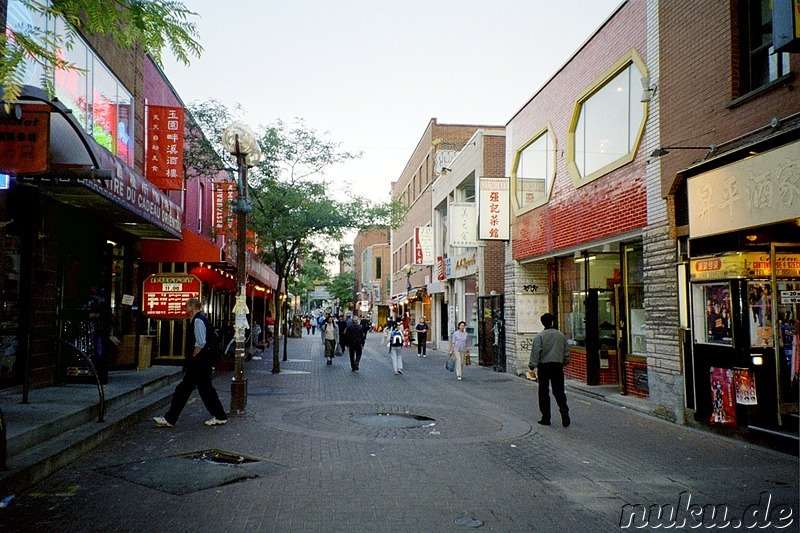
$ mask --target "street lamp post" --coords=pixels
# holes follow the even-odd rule
[[[234,123],[222,133],[222,143],[229,152],[236,157],[238,176],[238,197],[234,210],[237,216],[236,262],[237,266],[237,276],[236,280],[238,291],[234,308],[235,318],[234,326],[236,347],[234,375],[231,382],[231,414],[240,415],[245,413],[247,397],[247,381],[244,375],[245,347],[245,330],[247,326],[246,283],[247,279],[246,264],[246,232],[247,214],[253,210],[247,198],[247,169],[257,163],[262,155],[252,129],[242,124]]]

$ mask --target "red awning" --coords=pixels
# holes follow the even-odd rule
[[[181,241],[173,241],[146,239],[141,240],[141,256],[143,261],[148,262],[208,262],[212,263],[221,261],[221,251],[216,245],[203,237],[185,228],[183,228]]]

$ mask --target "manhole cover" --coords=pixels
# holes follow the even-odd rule
[[[283,470],[283,466],[234,453],[212,449],[176,456],[159,458],[100,468],[98,472],[174,495],[182,495],[260,477],[274,475]]]
[[[355,422],[366,426],[386,428],[406,428],[423,427],[433,425],[435,419],[426,416],[403,413],[377,413],[373,414],[354,415],[351,419]]]

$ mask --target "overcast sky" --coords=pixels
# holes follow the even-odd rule
[[[387,201],[391,182],[398,179],[430,119],[436,117],[440,123],[503,125],[576,51],[622,2],[615,0],[184,0],[186,6],[195,12],[204,53],[187,68],[165,55],[164,71],[185,103],[215,98],[230,107],[239,104],[245,109],[244,120],[253,127],[302,118],[308,126],[342,144],[343,149],[365,153],[361,159],[331,168],[326,175],[338,183],[351,183],[355,193],[377,201]]]

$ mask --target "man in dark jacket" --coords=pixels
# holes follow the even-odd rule
[[[561,413],[563,427],[568,427],[570,423],[569,410],[566,399],[563,368],[570,360],[570,350],[565,335],[555,328],[555,318],[551,313],[546,313],[540,318],[545,329],[534,337],[529,366],[531,370],[538,369],[539,388],[538,393],[539,406],[542,417],[538,423],[542,425],[550,425],[551,417],[549,388],[552,381],[553,393]]]
[[[348,326],[346,326],[344,334],[345,338],[345,343],[348,348],[352,371],[358,371],[362,353],[363,346],[365,341],[363,331],[359,323],[351,320]]]
[[[207,334],[210,330],[210,324],[207,318],[201,311],[199,299],[191,298],[185,302],[185,309],[191,318],[187,330],[186,353],[186,360],[183,379],[177,386],[173,395],[170,408],[163,417],[156,417],[152,420],[160,427],[171,427],[175,425],[193,390],[197,388],[201,398],[207,410],[213,417],[204,423],[209,426],[225,424],[228,417],[212,384],[212,358],[210,352],[206,347]]]

